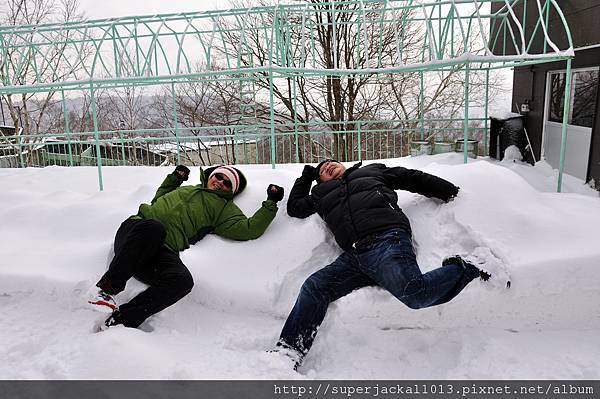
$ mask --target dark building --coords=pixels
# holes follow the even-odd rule
[[[572,64],[571,111],[568,117],[567,141],[564,172],[582,179],[588,182],[593,181],[596,189],[600,189],[600,102],[599,98],[600,40],[600,0],[556,0],[570,29],[575,55]],[[529,106],[525,124],[528,132],[536,159],[542,158],[557,169],[559,164],[563,114],[566,61],[561,61],[515,68],[513,84],[512,111],[519,113],[522,103]],[[544,46],[548,47],[543,30],[538,23],[539,8],[536,0],[516,2],[513,11],[522,24],[527,42],[532,37],[529,53],[534,54],[544,53]],[[558,12],[550,5],[547,18],[549,38],[562,50],[569,48],[568,40]],[[506,48],[504,43],[495,43],[494,54],[515,53],[514,49]],[[506,12],[505,3],[492,3],[492,12]],[[546,11],[546,0],[539,0],[544,16]],[[499,28],[491,26],[491,36]]]

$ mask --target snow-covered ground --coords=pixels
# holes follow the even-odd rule
[[[196,280],[193,292],[177,304],[148,320],[140,329],[114,327],[102,333],[91,333],[99,315],[86,307],[84,294],[105,270],[115,232],[122,220],[135,212],[140,202],[148,202],[170,168],[132,167],[104,167],[105,191],[97,191],[96,168],[0,169],[0,248],[0,379],[229,379],[314,378],[409,379],[600,378],[600,247],[597,240],[600,212],[598,193],[567,175],[562,194],[555,193],[556,173],[547,164],[500,163],[482,159],[464,165],[459,153],[386,160],[386,165],[418,168],[445,178],[462,187],[459,197],[449,204],[399,191],[399,203],[412,222],[419,261],[424,271],[437,267],[445,256],[487,245],[509,264],[513,285],[508,291],[476,280],[447,305],[416,311],[410,310],[382,289],[364,288],[334,303],[299,374],[285,368],[279,358],[264,351],[272,347],[304,279],[336,257],[339,250],[318,215],[302,220],[287,217],[284,200],[276,219],[263,237],[251,242],[234,242],[210,235],[181,255]],[[250,215],[264,198],[266,186],[273,181],[289,190],[302,165],[284,165],[273,170],[268,166],[241,166],[251,183],[236,202]],[[144,287],[133,280],[117,299],[122,303]],[[188,184],[198,182],[198,170],[193,171]]]

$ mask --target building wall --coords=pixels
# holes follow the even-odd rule
[[[544,113],[547,72],[555,70],[563,70],[567,67],[565,61],[557,63],[539,64],[515,69],[513,84],[512,111],[518,113],[517,106],[526,100],[530,101],[531,112],[527,115],[526,126],[534,151],[536,159],[540,159],[544,119]],[[573,68],[595,67],[600,66],[600,35],[599,23],[600,19],[600,0],[558,0],[557,3],[560,7],[570,28],[574,47],[579,48],[592,47],[587,49],[577,50],[572,64]],[[588,180],[594,179],[596,188],[600,189],[600,99],[596,103],[596,116],[593,128],[588,171]],[[549,19],[549,30],[552,41],[562,49],[568,47],[566,36],[563,29],[558,25],[560,21],[557,13],[551,12]],[[525,26],[525,32],[533,32],[535,27],[534,20],[528,16],[537,14],[537,1],[528,1],[527,6],[527,22]],[[542,35],[536,35],[536,40],[532,46],[531,53],[543,52]],[[523,14],[522,8],[517,8],[516,13],[518,18],[522,20]],[[496,3],[492,5],[493,12],[499,9],[504,5]],[[496,46],[494,53],[502,52],[500,48]]]
[[[591,142],[590,157],[588,168],[588,181],[593,179],[595,188],[600,191],[600,87],[598,90],[596,103],[597,103],[595,120],[593,133]],[[596,56],[596,60],[600,60],[600,50]]]

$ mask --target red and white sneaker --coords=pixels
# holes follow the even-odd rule
[[[88,302],[91,308],[97,311],[104,313],[112,313],[119,308],[118,307],[115,300],[113,296],[107,293],[100,288],[94,287],[90,291]]]

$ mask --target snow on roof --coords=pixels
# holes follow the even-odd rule
[[[227,139],[223,140],[217,140],[206,142],[205,143],[208,147],[216,146],[229,145],[234,144],[239,145],[248,144],[252,144],[257,142],[257,140],[234,140]]]
[[[213,147],[235,144],[235,145],[254,144],[258,141],[256,140],[234,140],[225,139],[221,140],[201,141],[194,142],[190,141],[181,142],[179,143],[172,141],[154,144],[151,144],[150,147],[158,151],[171,152],[177,152],[178,147],[184,150],[200,151],[201,150],[209,150]]]
[[[507,111],[507,112],[498,111],[500,112],[495,112],[491,114],[490,113],[490,118],[500,120],[510,119],[513,118],[521,117],[523,116],[517,113]]]
[[[181,143],[173,142],[164,142],[160,143],[150,144],[150,148],[157,151],[170,152],[177,152],[178,148],[186,150],[191,150],[195,151],[204,150],[208,148],[202,143],[194,142],[185,142]]]

